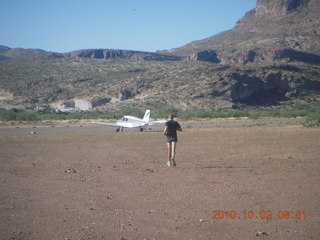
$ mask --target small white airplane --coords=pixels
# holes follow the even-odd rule
[[[124,116],[119,120],[115,122],[117,123],[112,123],[94,122],[90,122],[93,124],[97,124],[109,126],[118,127],[116,130],[117,132],[121,131],[122,132],[124,128],[140,128],[141,133],[143,131],[143,127],[149,125],[156,125],[161,124],[166,122],[166,120],[154,121],[150,121],[150,110],[147,110],[144,115],[143,119],[138,118],[133,116]]]

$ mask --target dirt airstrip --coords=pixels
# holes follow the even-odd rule
[[[141,239],[258,239],[320,239],[320,129],[309,129],[297,125],[271,126],[195,127],[184,124],[184,131],[180,134],[177,152],[177,168],[166,167],[166,145],[161,131],[126,131],[118,134],[106,127],[100,126],[45,128],[28,129],[0,128],[0,240],[36,239],[114,239],[118,240]],[[34,130],[38,134],[29,134]]]

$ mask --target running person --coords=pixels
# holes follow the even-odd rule
[[[182,129],[180,125],[177,121],[174,121],[174,115],[170,114],[172,115],[169,115],[169,121],[168,121],[165,123],[164,134],[166,136],[166,140],[168,149],[168,160],[167,165],[170,166],[176,166],[175,158],[176,152],[176,145],[178,140],[177,137],[177,131],[182,131]]]

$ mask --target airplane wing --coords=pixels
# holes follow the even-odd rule
[[[147,124],[128,123],[130,122],[121,124],[118,123],[116,124],[109,123],[97,122],[90,122],[93,124],[98,124],[103,125],[116,127],[129,128],[133,128],[142,127],[146,125]]]
[[[150,121],[148,125],[155,125],[162,124],[168,121],[166,120],[161,120],[157,121]]]
[[[97,124],[109,126],[119,127],[123,127],[117,124],[108,123],[98,122],[90,122],[93,124]]]

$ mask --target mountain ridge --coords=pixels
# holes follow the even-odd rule
[[[85,109],[102,111],[117,110],[127,107],[134,107],[155,109],[168,105],[183,109],[215,109],[257,106],[291,105],[308,106],[314,102],[320,102],[320,49],[319,32],[320,0],[257,0],[257,7],[247,13],[239,20],[234,28],[203,40],[195,41],[179,48],[154,53],[126,50],[104,49],[85,49],[61,54],[44,51],[13,49],[0,45],[0,54],[4,59],[0,63],[0,107],[22,107],[30,109],[38,109],[44,105],[62,109],[82,103]]]
[[[84,58],[111,59],[120,59],[143,60],[158,60],[162,61],[169,60],[181,60],[181,57],[177,56],[163,54],[159,53],[142,51],[129,50],[115,49],[83,49],[64,53],[60,53],[50,52],[45,50],[39,49],[10,48],[6,46],[0,45],[0,60],[8,60],[22,57],[27,56],[32,56],[37,55],[63,57],[61,56],[76,57]]]
[[[320,8],[320,0],[271,0],[273,1],[258,0],[256,8],[246,13],[244,17],[239,20],[234,28],[208,38],[201,40],[195,41],[182,47],[160,52],[170,54],[186,57],[191,60],[198,60],[220,62],[223,64],[233,64],[237,63],[241,64],[251,62],[272,61],[276,59],[278,52],[284,49],[290,49],[299,53],[320,55]],[[215,55],[213,60],[205,54],[205,52]]]

